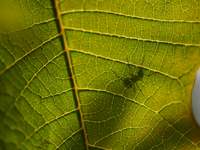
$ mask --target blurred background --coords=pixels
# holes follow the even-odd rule
[[[194,86],[192,94],[192,104],[194,115],[196,119],[200,126],[200,68],[196,76],[196,80]]]

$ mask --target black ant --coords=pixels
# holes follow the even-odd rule
[[[125,87],[130,88],[132,88],[134,92],[136,92],[135,88],[136,90],[135,84],[139,89],[139,87],[137,83],[138,81],[142,80],[145,74],[144,73],[143,69],[140,67],[137,73],[138,74],[133,74],[133,73],[132,69],[130,65],[128,65],[129,67],[129,73],[131,77],[122,78],[120,77],[113,71],[114,74],[124,82]],[[145,75],[148,76],[153,75],[151,74],[149,75]]]

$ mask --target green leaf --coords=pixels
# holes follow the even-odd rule
[[[165,149],[200,149],[200,130],[193,116],[191,105],[191,93],[196,73],[200,63],[200,0],[181,1],[177,0],[170,1],[138,0],[57,0],[53,1],[41,0],[12,0],[8,1],[1,1],[0,8],[0,149],[4,150],[23,149],[37,150],[42,149],[67,149],[84,150],[111,149],[115,150],[126,149],[143,150],[150,149],[154,150]]]

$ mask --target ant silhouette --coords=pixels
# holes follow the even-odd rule
[[[135,93],[136,91],[136,86],[141,90],[142,94],[143,94],[142,90],[140,88],[137,83],[139,81],[143,79],[144,75],[149,76],[153,74],[148,75],[144,74],[144,72],[142,68],[140,66],[138,72],[135,74],[134,74],[132,69],[130,65],[131,64],[128,64],[129,70],[129,75],[132,77],[128,77],[124,78],[120,77],[112,70],[113,73],[124,82],[125,87],[130,88],[132,88]]]

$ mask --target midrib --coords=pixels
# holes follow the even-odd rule
[[[62,14],[59,8],[59,4],[58,0],[55,0],[55,7],[59,24],[61,30],[61,34],[63,38],[64,46],[67,57],[67,59],[69,66],[70,71],[72,80],[74,86],[74,90],[78,106],[78,109],[80,113],[81,122],[82,128],[84,132],[85,142],[87,150],[88,150],[88,141],[87,137],[86,130],[83,117],[83,113],[82,112],[80,100],[78,94],[78,87],[76,82],[75,77],[73,70],[72,65],[70,54],[68,44],[66,39],[65,30],[62,19],[61,14]]]

